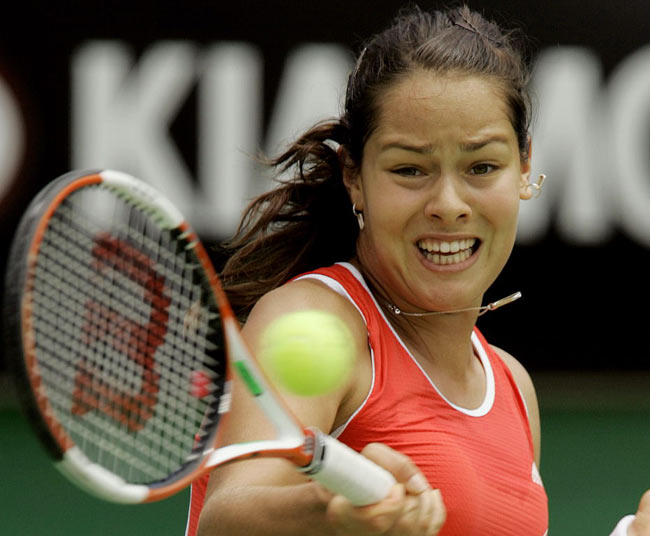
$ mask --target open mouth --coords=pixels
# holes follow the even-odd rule
[[[438,265],[450,265],[462,263],[471,257],[477,251],[480,246],[480,240],[476,238],[468,238],[459,240],[447,241],[432,239],[423,239],[418,241],[417,245],[422,254],[431,262]]]

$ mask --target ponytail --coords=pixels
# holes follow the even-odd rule
[[[246,209],[238,231],[232,239],[222,245],[222,252],[227,258],[221,276],[225,290],[236,314],[244,319],[261,296],[301,273],[353,257],[358,230],[351,208],[351,204],[343,182],[343,174],[337,148],[347,143],[348,128],[340,121],[328,121],[317,125],[305,133],[285,152],[269,163],[281,172],[294,171],[293,177],[280,181],[277,187],[253,200]]]

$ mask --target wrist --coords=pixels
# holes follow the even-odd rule
[[[316,504],[326,507],[335,495],[335,494],[330,491],[319,483],[315,481],[312,481],[307,484],[310,493],[314,500]]]

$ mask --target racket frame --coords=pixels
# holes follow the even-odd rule
[[[258,366],[240,332],[239,323],[232,310],[205,247],[174,205],[152,187],[124,173],[110,170],[71,171],[46,187],[33,202],[19,226],[9,259],[27,259],[27,268],[23,273],[20,266],[13,266],[7,278],[10,309],[19,309],[19,314],[4,315],[8,320],[5,331],[20,349],[24,358],[23,367],[14,367],[13,373],[23,385],[27,382],[30,389],[19,389],[28,418],[61,472],[80,487],[102,499],[120,503],[137,503],[161,500],[180,491],[201,475],[222,464],[251,457],[282,457],[292,462],[302,471],[335,491],[350,495],[355,504],[367,504],[384,498],[395,481],[391,475],[354,451],[316,429],[304,429]],[[35,268],[39,246],[51,216],[63,200],[73,191],[97,184],[103,184],[121,193],[155,213],[157,221],[169,229],[179,229],[191,245],[205,272],[220,311],[227,364],[224,391],[219,402],[219,419],[212,438],[191,470],[185,471],[172,480],[145,484],[130,483],[98,464],[91,461],[72,440],[55,418],[46,396],[40,393],[38,363],[35,354],[35,341],[30,322],[30,275]],[[220,445],[220,431],[227,425],[233,372],[238,375],[274,427],[277,435],[274,439],[237,444]],[[349,474],[358,472],[360,463],[368,465],[368,470],[376,475],[377,484],[370,484],[371,490]],[[28,243],[19,238],[30,235]],[[48,203],[48,208],[42,213],[43,203]]]

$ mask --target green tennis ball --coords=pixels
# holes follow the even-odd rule
[[[271,322],[261,335],[258,357],[265,371],[278,386],[289,392],[304,396],[314,396],[326,394],[338,388],[347,380],[355,360],[355,345],[351,332],[344,322],[334,315],[323,311],[313,310],[304,310],[285,314]]]

